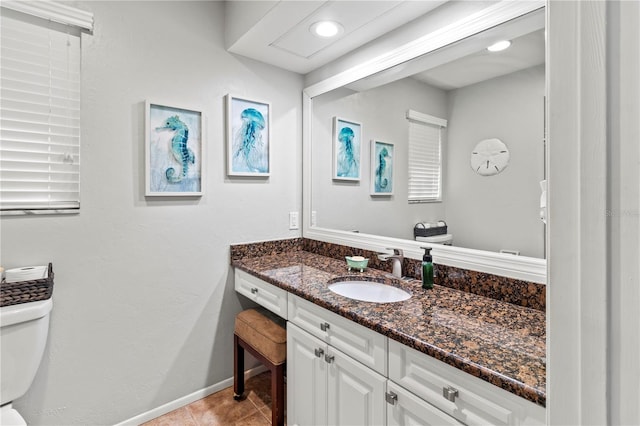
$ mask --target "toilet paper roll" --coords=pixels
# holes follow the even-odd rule
[[[48,268],[45,264],[40,266],[30,266],[19,268],[10,269],[5,271],[5,282],[8,283],[23,281],[34,280],[43,278],[47,278],[48,272]]]

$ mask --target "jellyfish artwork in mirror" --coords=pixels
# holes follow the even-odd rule
[[[343,180],[360,180],[360,175],[361,125],[362,124],[334,117],[334,179]]]

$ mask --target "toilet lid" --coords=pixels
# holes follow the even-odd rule
[[[440,243],[452,241],[452,234],[441,234],[443,235],[438,235],[427,237],[423,237],[417,236],[415,237],[416,241],[428,242],[435,243]]]
[[[0,424],[4,426],[26,426],[27,424],[20,414],[14,409],[9,407],[3,407],[0,410]]]

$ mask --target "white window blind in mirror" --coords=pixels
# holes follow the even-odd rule
[[[442,181],[441,129],[447,125],[446,120],[408,109],[406,115],[409,125],[408,174],[408,199],[409,203],[441,201]]]
[[[3,214],[29,211],[43,212],[79,210],[80,160],[80,27],[62,25],[11,10],[13,2],[7,2],[0,11],[0,92],[0,208]],[[57,10],[54,2],[41,2],[46,5],[49,12]],[[64,21],[57,15],[53,19],[59,22]],[[62,6],[62,12],[72,9]]]

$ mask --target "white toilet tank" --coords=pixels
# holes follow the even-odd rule
[[[49,314],[52,308],[52,298],[47,300],[32,302],[22,304],[0,307],[0,369],[2,373],[0,377],[0,392],[1,406],[24,395],[32,384],[42,358],[47,339],[49,324]]]
[[[443,234],[437,235],[426,237],[415,236],[415,241],[425,242],[435,244],[452,245],[453,238],[453,234]]]

